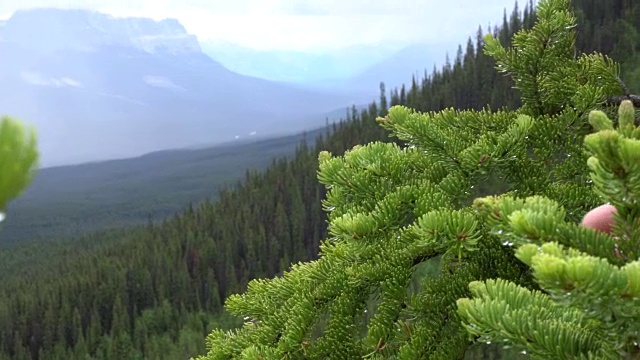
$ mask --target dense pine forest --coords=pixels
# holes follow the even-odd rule
[[[390,106],[402,104],[420,111],[435,111],[450,107],[462,109],[503,108],[516,109],[521,103],[510,79],[495,71],[493,61],[482,52],[484,33],[491,32],[505,45],[519,29],[531,27],[535,20],[534,4],[530,3],[505,13],[502,24],[489,29],[481,27],[442,69],[436,69],[398,89],[387,90],[381,83],[380,98],[361,111],[349,108],[343,121],[326,128],[319,137],[302,140],[293,157],[275,159],[266,170],[249,171],[241,181],[220,191],[215,201],[206,201],[164,221],[73,238],[15,246],[0,252],[0,289],[0,359],[185,359],[205,352],[205,336],[214,328],[234,328],[244,320],[232,318],[223,311],[222,305],[229,295],[243,291],[251,278],[277,276],[292,263],[316,258],[320,242],[326,237],[326,218],[322,205],[326,190],[317,181],[318,153],[325,149],[338,156],[356,145],[377,141],[395,141],[376,121]],[[623,80],[636,91],[640,90],[640,4],[632,0],[574,0],[579,23],[577,48],[584,53],[596,51],[613,56],[621,63]],[[468,357],[489,358],[482,347]],[[478,193],[488,193],[500,184],[487,184]]]

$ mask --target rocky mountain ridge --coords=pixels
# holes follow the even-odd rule
[[[156,21],[142,18],[118,18],[85,10],[35,9],[16,12],[0,29],[0,116],[9,114],[35,126],[39,134],[43,165],[48,166],[131,157],[154,151],[217,143],[233,140],[239,134],[257,133],[262,135],[298,132],[323,125],[326,114],[351,104],[349,96],[326,90],[303,89],[297,86],[234,73],[202,52],[195,36],[189,34],[177,20]]]
[[[30,50],[42,53],[49,53],[66,49],[84,51],[93,51],[102,46],[115,46],[130,47],[151,53],[164,52],[175,54],[202,53],[196,36],[188,33],[182,24],[177,19],[167,19],[156,21],[152,19],[139,17],[119,18],[94,11],[78,9],[68,10],[52,8],[40,8],[16,11],[4,24],[0,23],[0,40],[17,43]]]

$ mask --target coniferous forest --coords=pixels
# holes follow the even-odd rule
[[[186,359],[207,353],[205,339],[213,329],[233,329],[243,325],[245,319],[230,316],[222,307],[229,295],[243,293],[251,279],[280,276],[294,263],[316,259],[321,245],[327,237],[326,187],[318,181],[319,153],[325,150],[338,157],[355,146],[378,141],[406,145],[375,120],[384,117],[391,106],[402,105],[421,112],[439,111],[451,107],[458,109],[518,109],[523,103],[512,79],[497,71],[495,61],[483,52],[486,34],[490,33],[506,47],[519,30],[533,28],[537,17],[534,3],[516,5],[512,12],[505,12],[502,24],[490,28],[480,27],[441,69],[426,70],[424,76],[398,89],[386,89],[381,82],[379,98],[362,111],[349,107],[342,121],[329,126],[316,138],[304,138],[292,157],[275,159],[266,170],[248,171],[242,180],[219,191],[215,200],[191,206],[176,216],[144,225],[94,233],[76,238],[67,238],[8,247],[0,252],[0,359]],[[580,53],[598,52],[610,56],[621,64],[621,77],[633,93],[640,93],[640,3],[632,0],[573,0],[572,6],[578,20],[576,46]],[[477,346],[467,352],[466,357],[487,359],[513,356],[494,346]],[[494,179],[476,188],[475,197],[496,193],[505,185]],[[426,268],[424,277],[434,270]]]

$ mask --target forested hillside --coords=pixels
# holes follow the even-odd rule
[[[0,253],[1,286],[0,299],[0,359],[179,359],[204,353],[204,337],[215,327],[234,327],[243,319],[232,319],[221,312],[224,299],[230,294],[242,291],[251,278],[275,276],[294,262],[316,258],[319,243],[326,235],[326,219],[321,205],[326,191],[317,181],[318,153],[323,149],[339,155],[356,145],[378,140],[394,141],[375,121],[389,106],[401,104],[423,111],[438,110],[448,107],[481,109],[485,106],[515,108],[520,105],[510,80],[494,70],[494,62],[478,50],[483,46],[482,36],[488,29],[479,28],[477,35],[461,47],[452,62],[399,89],[392,89],[388,97],[382,85],[380,99],[361,112],[350,111],[344,121],[327,129],[323,136],[300,144],[293,158],[276,160],[264,171],[251,171],[241,183],[220,193],[218,200],[187,209],[180,215],[161,223],[94,234],[78,239],[65,239],[46,244],[30,244]],[[628,1],[575,1],[583,15],[578,46],[583,51],[620,52],[627,83],[634,84],[635,76],[629,65],[636,61],[640,43],[627,44],[619,37],[595,41],[615,30],[606,29],[613,26],[640,32],[639,5]],[[518,28],[531,26],[535,20],[530,5],[505,17],[502,26],[491,30],[505,45]],[[607,8],[616,8],[615,12],[605,16]],[[497,184],[486,184],[485,192]],[[475,355],[482,358],[481,350]]]
[[[30,188],[7,209],[8,217],[3,223],[3,230],[0,234],[0,244],[44,240],[59,237],[80,236],[92,232],[143,224],[149,219],[161,220],[183,210],[187,205],[205,200],[214,200],[217,188],[232,183],[244,176],[247,169],[264,170],[274,157],[292,157],[303,136],[315,138],[322,130],[316,130],[308,133],[254,141],[237,142],[201,149],[168,150],[149,154],[136,158],[40,169]]]
[[[599,52],[609,55],[622,64],[621,76],[633,94],[640,92],[640,4],[634,0],[604,0],[600,1],[586,0],[572,0],[576,8],[575,12],[578,19],[578,25],[577,29],[579,36],[576,44],[579,50],[586,53]]]

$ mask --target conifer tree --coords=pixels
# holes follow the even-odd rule
[[[539,289],[528,289],[503,279],[472,282],[469,287],[475,299],[459,299],[458,304],[459,311],[470,333],[487,341],[499,341],[516,346],[536,358],[562,358],[635,359],[640,355],[640,212],[640,130],[635,124],[635,111],[631,100],[624,100],[620,106],[617,128],[603,111],[593,110],[588,121],[599,132],[585,136],[584,143],[590,156],[587,162],[595,192],[612,206],[614,223],[609,232],[604,234],[596,229],[584,229],[566,220],[568,211],[556,201],[540,196],[534,196],[523,199],[510,196],[492,197],[475,200],[476,207],[486,214],[487,225],[496,231],[499,238],[516,246],[515,256],[530,267]]]
[[[484,37],[484,51],[495,59],[497,70],[511,76],[521,95],[522,107],[517,110],[454,110],[422,113],[404,106],[395,106],[378,122],[406,145],[378,142],[355,147],[341,156],[320,152],[318,179],[328,190],[323,205],[329,216],[329,237],[322,243],[318,260],[295,264],[281,277],[253,280],[245,293],[229,296],[225,305],[229,312],[246,319],[243,328],[227,332],[215,330],[207,338],[208,353],[198,360],[239,358],[246,359],[460,359],[473,341],[504,341],[540,358],[615,358],[637,353],[639,273],[637,261],[640,211],[636,201],[640,194],[640,131],[635,127],[633,107],[624,102],[616,128],[606,115],[626,97],[616,62],[598,53],[575,55],[575,19],[568,0],[542,0],[538,3],[534,27],[517,32],[506,49],[497,33]],[[577,223],[588,210],[607,200],[619,210],[615,230],[611,236],[580,227]],[[475,189],[490,179],[500,179],[508,189],[503,195],[474,199]]]

